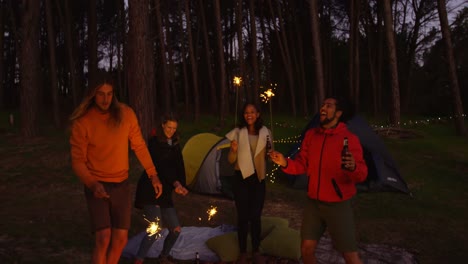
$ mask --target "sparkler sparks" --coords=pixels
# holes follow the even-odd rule
[[[147,220],[149,219],[144,218],[149,224],[146,230],[148,236],[155,236],[156,239],[160,238],[162,236],[160,232],[161,232],[161,228],[159,224],[160,219],[158,218],[157,217],[155,222]]]
[[[241,85],[242,79],[241,77],[235,76],[234,77],[233,81],[234,85],[236,85],[238,87]]]
[[[233,82],[236,87],[237,87],[235,93],[236,91],[236,104],[235,106],[234,127],[237,123],[237,119],[238,99],[239,87],[240,87],[242,82],[242,78],[237,76],[234,76]]]
[[[269,103],[270,113],[270,124],[271,134],[273,137],[273,125],[272,108],[272,104],[271,100],[275,95],[274,90],[276,90],[277,85],[276,83],[274,84],[270,84],[270,87],[267,89],[262,93],[260,95],[262,102],[267,103]],[[264,87],[260,87],[261,89]]]
[[[275,95],[274,90],[276,89],[277,85],[278,84],[270,84],[270,88],[267,89],[262,93],[260,95],[262,102],[266,103],[270,102],[270,101]]]
[[[217,207],[211,206],[207,211],[208,217],[208,221],[210,221],[213,216],[217,213]]]

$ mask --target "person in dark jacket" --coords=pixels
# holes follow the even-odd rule
[[[172,190],[181,195],[185,196],[189,192],[186,188],[185,171],[183,159],[177,131],[178,121],[173,115],[169,114],[164,116],[161,124],[162,129],[149,139],[148,146],[153,163],[158,164],[158,174],[165,191],[156,199],[156,194],[145,172],[144,171],[138,182],[135,197],[135,207],[143,210],[145,218],[152,222],[156,222],[156,218],[160,219],[159,225],[168,229],[169,233],[165,238],[163,248],[160,257],[160,263],[171,263],[169,254],[181,231],[181,227],[177,215],[172,198]],[[146,236],[141,243],[135,259],[135,264],[143,263],[147,253],[156,239],[155,235],[151,236]]]
[[[336,97],[330,97],[325,100],[320,109],[320,127],[312,128],[307,131],[299,152],[294,159],[286,159],[281,153],[274,151],[270,155],[272,161],[281,166],[283,171],[292,175],[297,175],[306,173],[309,178],[308,191],[309,200],[305,206],[301,230],[301,251],[304,264],[316,263],[315,250],[319,239],[327,229],[332,238],[335,248],[342,253],[346,263],[362,263],[358,254],[355,232],[355,227],[351,199],[357,192],[355,184],[364,181],[367,176],[367,167],[364,159],[361,145],[358,137],[348,130],[345,121],[352,116],[350,107],[346,100]],[[348,150],[342,153],[345,140],[348,142]]]

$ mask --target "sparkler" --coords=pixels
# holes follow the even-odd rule
[[[237,123],[237,119],[238,99],[238,92],[240,85],[241,87],[242,78],[237,76],[234,76],[233,82],[236,87],[236,95],[235,112],[235,120],[234,125],[235,127]]]
[[[149,221],[148,219],[144,218],[149,224],[147,228],[146,227],[146,231],[148,235],[149,236],[155,236],[156,239],[160,238],[162,236],[160,232],[161,232],[161,228],[159,224],[160,219],[157,217],[156,216],[156,221]]]
[[[207,211],[208,217],[208,221],[210,221],[213,216],[217,213],[217,207],[211,206]]]
[[[270,84],[270,87],[267,89],[262,93],[260,95],[262,102],[267,103],[269,103],[270,113],[270,121],[271,131],[272,137],[273,135],[273,130],[272,111],[272,104],[271,100],[275,95],[274,90],[276,90],[277,85],[276,83],[274,84]]]

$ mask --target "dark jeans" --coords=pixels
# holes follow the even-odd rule
[[[259,181],[256,173],[244,179],[243,178],[240,171],[236,171],[233,187],[234,198],[237,212],[238,237],[240,252],[245,254],[247,251],[247,238],[249,231],[249,223],[250,225],[250,231],[252,242],[252,252],[258,252],[259,250],[261,233],[261,218],[265,197],[266,186],[265,185],[265,180]]]
[[[156,221],[156,217],[160,219],[160,224],[163,228],[167,228],[169,232],[164,241],[163,248],[160,256],[168,256],[172,248],[177,240],[179,233],[174,231],[174,228],[180,225],[178,219],[177,214],[175,208],[161,208],[155,205],[146,205],[143,207],[144,217],[150,221]],[[157,238],[154,234],[153,236],[145,236],[141,242],[139,249],[135,258],[143,260],[145,258],[147,253]]]

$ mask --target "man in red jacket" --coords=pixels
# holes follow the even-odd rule
[[[309,178],[308,191],[309,199],[305,207],[302,223],[301,232],[302,241],[301,246],[302,259],[304,264],[316,263],[315,250],[319,240],[327,228],[335,247],[342,253],[346,263],[361,263],[357,248],[351,199],[357,192],[355,184],[364,181],[367,175],[367,167],[363,157],[363,151],[358,137],[349,131],[344,121],[351,111],[348,111],[346,101],[335,97],[330,97],[325,100],[320,109],[320,126],[309,129],[306,133],[299,152],[294,159],[286,159],[281,153],[274,151],[270,153],[271,160],[280,166],[286,174],[298,175],[306,173]],[[343,145],[346,137],[348,142],[348,151],[342,156]]]

